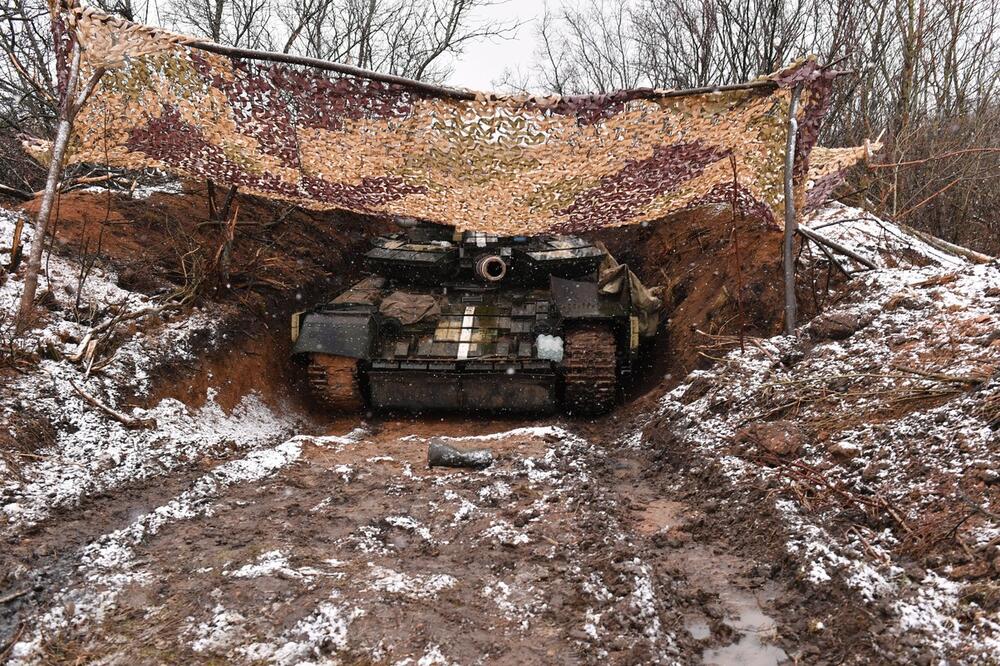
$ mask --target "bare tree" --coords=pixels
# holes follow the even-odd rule
[[[545,87],[560,94],[587,92],[608,92],[619,89],[634,87],[645,79],[639,63],[631,11],[625,3],[601,0],[588,0],[585,4],[565,7],[555,13],[546,8],[538,30],[539,46],[537,54],[540,60],[537,71]]]
[[[1000,0],[638,0],[622,5],[591,1],[545,15],[540,22],[534,86],[559,93],[648,85],[660,87],[694,87],[743,81],[774,71],[808,52],[853,73],[838,83],[822,139],[830,145],[855,145],[867,138],[884,136],[886,161],[900,166],[876,169],[874,177],[858,183],[878,210],[956,242],[965,242],[987,252],[1000,252],[1000,224],[990,212],[1000,206],[1000,161],[997,93],[1000,86]]]
[[[514,22],[475,21],[477,11],[501,3],[496,0],[426,0],[419,2],[404,0],[294,0],[291,4],[276,10],[287,35],[281,47],[284,52],[343,62],[386,73],[433,81],[442,81],[449,72],[443,56],[459,54],[471,41],[511,36],[518,24]]]
[[[175,29],[219,43],[243,48],[268,49],[273,47],[271,32],[273,13],[271,0],[172,0],[166,7],[163,14]]]

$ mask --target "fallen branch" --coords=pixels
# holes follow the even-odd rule
[[[965,258],[977,264],[984,264],[989,263],[995,259],[985,254],[953,244],[931,235],[913,228],[902,223],[897,223],[899,227],[911,234],[932,247],[948,254]]]
[[[903,372],[912,374],[940,382],[949,383],[959,383],[977,385],[982,384],[988,378],[972,375],[953,375],[923,370],[895,363],[892,367]]]
[[[84,391],[71,380],[69,380],[71,387],[89,404],[103,412],[129,429],[135,429],[156,428],[156,423],[155,419],[139,419],[131,417],[103,404],[94,397]]]
[[[796,229],[800,234],[811,240],[819,245],[828,247],[832,250],[850,258],[869,269],[873,270],[877,269],[877,265],[870,260],[847,248],[821,235],[810,229],[801,226]]]
[[[35,196],[33,193],[0,184],[0,196],[5,196],[26,201],[31,199]]]

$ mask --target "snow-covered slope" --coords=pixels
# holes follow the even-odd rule
[[[946,268],[959,268],[967,263],[967,259],[930,244],[906,228],[887,220],[883,220],[870,212],[837,202],[830,202],[807,216],[802,222],[803,226],[851,250],[881,268],[909,268],[934,265]],[[850,259],[843,260],[850,265]]]
[[[0,453],[0,533],[15,533],[55,511],[73,506],[84,498],[165,473],[199,458],[268,444],[292,429],[294,420],[277,414],[253,393],[228,413],[211,399],[197,411],[174,399],[165,399],[147,410],[123,404],[124,395],[142,400],[150,389],[150,370],[163,365],[198,362],[194,344],[211,347],[226,310],[200,311],[171,316],[169,311],[136,319],[137,331],[125,337],[87,372],[87,362],[71,362],[90,330],[118,314],[135,313],[158,305],[145,295],[119,288],[114,272],[97,265],[85,281],[78,297],[80,267],[54,252],[47,260],[38,293],[50,292],[52,301],[40,324],[16,342],[23,353],[48,356],[10,375],[0,390],[0,424],[16,447]],[[22,288],[19,276],[9,276],[0,286],[0,321],[10,329]],[[137,419],[155,420],[155,427],[130,428],[112,419],[84,399],[74,386],[111,408]],[[53,426],[52,442],[36,450],[22,429],[28,419],[38,419]],[[18,213],[0,208],[0,239],[11,239]],[[32,226],[24,225],[24,243],[30,244]],[[0,255],[0,265],[8,262],[10,252]],[[77,320],[92,316],[91,323]]]
[[[721,469],[736,487],[768,487],[787,528],[787,551],[800,562],[802,579],[819,588],[838,583],[855,591],[873,610],[888,613],[898,635],[930,648],[932,653],[980,663],[993,663],[1000,652],[999,579],[1000,571],[1000,395],[1000,261],[980,266],[942,254],[917,240],[899,237],[897,228],[854,211],[852,221],[836,224],[839,239],[884,265],[884,247],[896,254],[919,253],[923,267],[885,268],[860,274],[846,285],[835,307],[801,328],[798,336],[751,341],[743,352],[736,348],[710,369],[695,372],[661,400],[661,411],[669,430]],[[655,426],[633,440],[655,447]],[[835,207],[820,221],[849,211]]]

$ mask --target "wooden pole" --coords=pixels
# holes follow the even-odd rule
[[[79,45],[74,42],[69,73],[63,99],[60,105],[56,135],[54,140],[45,189],[37,215],[20,303],[17,327],[20,332],[26,327],[30,318],[38,283],[38,278],[47,231],[48,223],[61,178],[63,162],[71,131],[73,114],[73,104],[78,84],[81,55]]]
[[[482,93],[469,90],[442,86],[401,76],[386,74],[327,60],[284,53],[227,46],[207,41],[197,41],[185,45],[189,47],[230,57],[272,62],[308,67],[403,86],[438,97],[466,100],[477,100]],[[775,89],[778,84],[770,80],[759,80],[744,83],[708,86],[688,89],[662,90],[650,88],[638,91],[637,97],[653,99],[689,96],[742,90],[765,89]],[[585,99],[590,95],[564,96],[563,101],[571,102],[575,99]]]
[[[793,175],[798,124],[796,115],[801,89],[799,84],[792,89],[789,114],[786,147],[784,181],[785,224],[783,249],[785,304],[785,331],[787,335],[795,335],[797,315],[797,306],[795,288],[794,239],[797,225],[796,218]]]
[[[741,259],[737,221],[738,199],[738,181],[737,162],[734,153],[729,154],[733,174],[732,189],[732,232],[734,244],[736,266],[737,288],[737,303],[739,323],[739,337],[741,353],[745,353],[745,343],[744,338],[745,322],[742,298],[743,285],[741,271]]]
[[[74,39],[72,50],[70,70],[59,111],[57,129],[52,151],[46,184],[36,221],[19,308],[17,331],[23,331],[28,324],[33,306],[50,217],[55,199],[60,186],[64,159],[75,117],[94,90],[105,72],[101,66],[95,69],[86,83],[81,88],[79,80],[81,60],[81,47]]]

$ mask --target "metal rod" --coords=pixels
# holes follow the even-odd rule
[[[785,301],[785,331],[787,335],[794,335],[797,317],[797,305],[795,289],[794,238],[797,224],[796,219],[793,176],[798,125],[796,115],[801,89],[800,85],[796,85],[792,91],[789,109],[785,162],[784,185],[785,222],[783,253]]]

